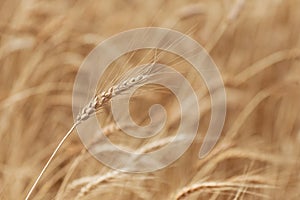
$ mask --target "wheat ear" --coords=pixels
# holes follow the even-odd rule
[[[27,195],[25,199],[26,200],[28,200],[40,179],[46,170],[56,154],[62,145],[72,132],[78,124],[79,124],[83,121],[87,120],[91,115],[96,113],[96,111],[100,109],[105,104],[109,102],[113,96],[114,96],[118,95],[131,88],[145,81],[149,76],[149,74],[153,66],[154,65],[150,65],[150,67],[146,67],[145,70],[146,69],[143,73],[133,77],[129,77],[122,82],[116,85],[111,87],[106,91],[105,91],[99,94],[101,95],[96,95],[82,110],[78,115],[76,121],[73,125],[60,142],[54,151],[34,183]]]
[[[111,87],[105,91],[97,95],[83,108],[81,112],[77,117],[77,121],[84,121],[88,119],[91,115],[95,113],[115,96],[119,95],[133,87],[138,85],[140,84],[150,77],[150,75],[149,74],[153,65],[150,65],[150,67],[147,67],[145,71],[141,74],[137,75],[133,77],[130,77],[126,79],[120,83],[115,85]]]
[[[189,196],[193,194],[202,190],[206,190],[210,191],[217,190],[221,191],[222,190],[236,190],[241,187],[245,187],[255,189],[259,189],[264,188],[269,189],[273,189],[274,187],[264,184],[242,183],[238,182],[232,182],[226,181],[224,182],[207,182],[197,183],[187,187],[185,187],[177,194],[175,199],[177,200],[181,200],[185,199]]]

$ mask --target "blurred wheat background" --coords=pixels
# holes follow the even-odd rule
[[[181,158],[167,168],[152,173],[140,174],[118,173],[103,165],[86,152],[76,133],[66,142],[44,175],[33,194],[31,199],[219,199],[284,199],[295,200],[300,199],[300,131],[300,70],[299,66],[300,48],[300,0],[237,0],[157,0],[151,1],[123,0],[100,1],[92,0],[81,1],[75,0],[58,1],[34,0],[21,1],[13,0],[0,0],[0,180],[0,199],[24,199],[35,179],[57,144],[73,123],[72,110],[72,88],[76,73],[83,60],[96,45],[112,35],[132,28],[152,26],[171,28],[187,34],[204,46],[216,63],[224,79],[228,101],[227,117],[221,140],[209,156],[202,160],[197,159],[198,151],[210,117],[209,96],[206,92],[200,101],[204,108],[198,139]],[[105,133],[114,141],[125,146],[130,146],[130,140],[121,139],[120,132],[113,124],[106,122]],[[147,142],[157,148],[165,141],[161,139]],[[206,88],[200,84],[198,89]]]

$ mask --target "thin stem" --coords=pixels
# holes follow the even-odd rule
[[[37,178],[35,182],[28,193],[25,199],[26,200],[28,200],[36,186],[42,176],[46,170],[56,154],[65,141],[70,135],[74,129],[80,122],[77,122],[73,124],[73,125],[63,138],[58,145],[47,162],[46,164]]]

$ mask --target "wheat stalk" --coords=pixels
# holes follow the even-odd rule
[[[83,149],[73,162],[70,168],[65,176],[63,181],[58,192],[57,191],[56,199],[61,199],[62,196],[66,186],[70,178],[78,164],[80,163],[83,157],[87,151],[86,148],[83,148]],[[102,129],[103,135],[105,135],[107,137],[119,129],[115,124],[116,123],[113,123],[106,126]],[[102,138],[103,137],[98,137],[94,139],[89,146],[89,147],[97,143],[98,140]]]
[[[53,159],[56,154],[65,141],[70,135],[74,129],[79,123],[77,122],[73,124],[73,125],[63,138],[60,142],[56,148],[53,152],[49,159],[43,168],[33,185],[27,195],[25,199],[26,200],[28,200],[30,197],[37,184],[44,173]]]
[[[27,195],[25,199],[28,200],[40,179],[46,170],[56,154],[65,141],[69,136],[75,128],[77,125],[91,117],[94,114],[112,99],[114,96],[119,95],[135,86],[139,85],[140,84],[150,77],[150,72],[154,65],[154,61],[151,65],[147,66],[142,69],[141,74],[139,74],[133,77],[130,77],[119,83],[111,87],[107,90],[95,96],[82,110],[78,115],[76,119],[76,121],[60,142],[52,154],[44,167],[37,178]]]

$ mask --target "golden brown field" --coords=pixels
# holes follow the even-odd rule
[[[181,199],[235,200],[240,199],[281,199],[295,200],[300,199],[300,62],[300,0],[294,0],[161,0],[146,1],[130,0],[90,0],[82,1],[70,0],[62,1],[30,0],[26,1],[8,0],[0,0],[0,188],[0,199],[24,199],[27,193],[58,143],[73,124],[72,105],[72,89],[76,74],[84,59],[95,46],[112,35],[132,28],[156,26],[174,29],[190,36],[204,46],[215,62],[223,77],[227,95],[227,116],[221,139],[206,159],[199,160],[197,156],[201,142],[210,118],[210,109],[209,96],[201,82],[192,84],[205,95],[200,98],[202,113],[197,139],[184,155],[170,166],[155,172],[138,174],[119,173],[105,166],[92,157],[85,149],[75,131],[62,147],[38,184],[30,199]],[[171,118],[162,135],[152,140],[142,142],[128,139],[114,125],[109,116],[109,106],[105,106],[105,114],[98,117],[105,126],[105,133],[111,140],[119,145],[135,148],[143,148],[147,143],[153,145],[151,150],[161,147],[165,137],[171,136],[176,128],[176,120]],[[142,97],[144,104],[138,99],[132,104],[133,118],[149,107],[148,103],[162,101],[171,116],[174,105],[167,105],[173,97],[167,93],[162,93],[159,97],[150,99],[151,95]],[[145,54],[137,52],[132,62]],[[162,57],[162,62],[168,62],[169,57]],[[181,64],[174,62],[175,67]]]

